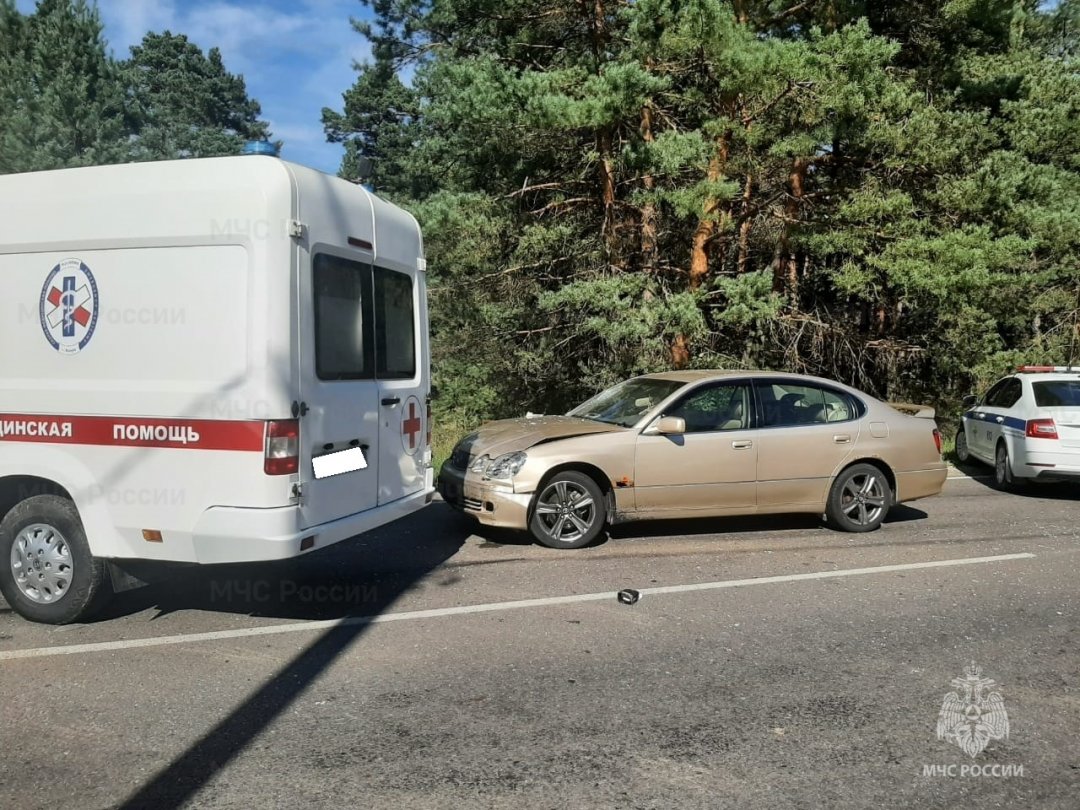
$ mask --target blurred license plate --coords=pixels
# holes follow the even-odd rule
[[[367,468],[368,465],[362,449],[358,447],[315,457],[312,460],[313,470],[316,480]]]

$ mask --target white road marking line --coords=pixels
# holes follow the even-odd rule
[[[402,621],[578,603],[614,599],[616,592],[603,592],[392,613],[370,616],[273,625],[268,626],[116,641],[16,650],[0,651],[0,661],[30,658],[112,651],[300,632],[306,632],[395,621]],[[990,563],[1035,558],[1033,553],[1016,553],[1003,555],[912,563],[712,582],[640,589],[642,595],[670,594],[812,580]]]

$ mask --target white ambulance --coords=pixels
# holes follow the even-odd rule
[[[62,624],[90,614],[112,592],[124,560],[230,563],[288,558],[327,546],[406,515],[430,501],[433,491],[430,448],[429,363],[425,270],[420,229],[411,215],[346,181],[269,156],[245,156],[111,166],[0,176],[0,589],[13,610],[32,620]]]

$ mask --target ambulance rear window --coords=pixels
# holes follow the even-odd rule
[[[313,270],[316,343],[316,369],[318,377],[323,380],[371,379],[374,375],[374,349],[372,335],[371,267],[367,265],[334,256],[319,254],[314,259]]]
[[[416,370],[414,297],[412,280],[409,275],[381,268],[375,268],[375,298],[378,327],[376,332],[377,348],[377,371],[379,379],[412,378]]]

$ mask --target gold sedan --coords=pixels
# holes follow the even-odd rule
[[[443,499],[488,525],[529,531],[538,542],[553,548],[579,548],[592,543],[609,524],[631,520],[776,513],[822,513],[831,527],[855,533],[878,529],[892,505],[940,493],[947,475],[933,409],[887,404],[842,384],[819,378],[775,372],[685,371],[638,376],[608,389],[563,416],[536,416],[488,423],[460,441],[440,472],[439,489]]]

